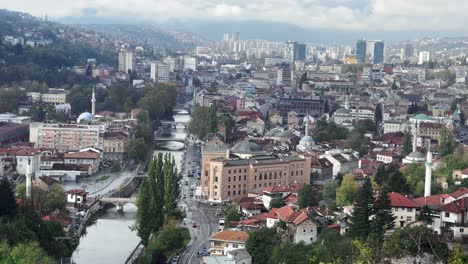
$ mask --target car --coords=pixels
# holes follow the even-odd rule
[[[203,250],[205,253],[207,251],[207,247],[204,247]]]
[[[192,227],[194,228],[197,228],[197,223],[192,223]]]
[[[205,256],[210,256],[210,253],[208,252],[202,252],[202,254],[200,255]]]
[[[185,181],[185,185],[188,186],[188,181]]]
[[[186,199],[186,195],[184,193],[183,198],[184,199]]]

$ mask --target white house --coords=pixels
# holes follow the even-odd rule
[[[97,152],[89,150],[87,151],[74,152],[66,154],[65,153],[64,160],[64,164],[74,164],[79,165],[83,164],[92,166],[92,173],[98,172],[101,159],[101,154]]]
[[[404,227],[416,221],[416,218],[420,211],[420,206],[416,202],[398,193],[392,192],[388,194],[388,195],[392,208],[392,212],[395,218],[394,221],[396,227]]]
[[[209,252],[213,255],[227,255],[227,252],[238,249],[245,248],[245,245],[249,237],[248,233],[244,231],[232,230],[223,230],[216,233],[210,237],[210,247]]]
[[[80,189],[72,189],[65,192],[67,195],[67,202],[70,203],[75,203],[80,204],[86,201],[86,197],[88,193],[87,191]]]
[[[454,201],[447,204],[439,208],[441,215],[441,224],[442,228],[450,229],[453,233],[455,239],[460,239],[464,237],[468,236],[468,198],[466,197]]]

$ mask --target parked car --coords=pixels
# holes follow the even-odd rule
[[[193,228],[197,228],[197,223],[193,223],[192,226]]]

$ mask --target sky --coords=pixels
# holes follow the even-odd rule
[[[42,18],[47,13],[52,20],[74,23],[151,23],[176,26],[193,30],[197,33],[203,33],[210,38],[211,33],[219,34],[223,27],[231,28],[236,25],[248,36],[253,35],[256,31],[260,35],[265,34],[259,30],[273,31],[267,34],[275,37],[274,32],[277,28],[276,36],[297,31],[297,35],[320,33],[353,34],[357,37],[367,37],[360,35],[381,36],[401,36],[401,38],[424,34],[429,35],[440,34],[466,36],[464,26],[468,23],[466,13],[468,6],[468,0],[13,0],[0,0],[0,8],[26,12]]]

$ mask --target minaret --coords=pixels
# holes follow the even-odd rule
[[[308,113],[306,117],[305,128],[305,136],[309,136],[310,122],[310,118]]]
[[[92,115],[95,116],[95,101],[96,103],[95,95],[95,91],[93,86],[92,99],[91,98],[92,106]]]
[[[349,98],[347,97],[349,97],[347,93],[345,96],[345,107],[344,105],[345,109],[349,110]]]
[[[32,172],[31,160],[32,159],[28,158],[28,161],[26,173],[26,197],[27,199],[31,199],[31,190]]]
[[[413,150],[411,151],[416,152],[417,152],[417,125],[416,123],[413,135]]]
[[[429,144],[425,166],[426,166],[425,179],[425,187],[424,196],[426,197],[431,195],[431,188],[432,170],[432,165],[433,167],[432,160],[432,153],[430,148],[430,144]]]

